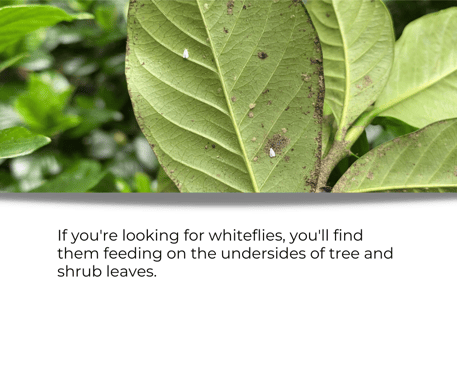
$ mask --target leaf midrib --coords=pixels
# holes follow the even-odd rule
[[[213,55],[224,94],[229,111],[231,120],[234,127],[235,131],[242,153],[254,191],[258,194],[260,192],[253,170],[249,161],[244,143],[242,139],[240,130],[236,121],[231,103],[230,102],[230,97],[227,91],[226,85],[224,80],[222,76],[222,73],[219,62],[219,58],[216,54],[214,47],[213,41],[207,27],[206,20],[203,13],[198,0],[196,0],[197,6],[205,26]]]
[[[351,85],[349,67],[348,50],[349,48],[345,36],[345,34],[341,32],[343,31],[342,26],[343,25],[340,19],[334,3],[332,1],[332,6],[334,10],[335,16],[338,24],[343,46],[344,59],[345,67],[345,95],[343,103],[343,111],[341,116],[341,120],[339,122],[339,129],[341,130],[343,127],[347,118],[347,114],[349,102],[350,92],[350,83]]]

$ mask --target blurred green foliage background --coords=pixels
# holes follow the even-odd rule
[[[70,14],[87,13],[94,15],[94,19],[65,22],[32,32],[24,38],[0,52],[0,130],[16,127],[23,127],[34,133],[50,137],[52,141],[31,154],[14,158],[0,159],[0,192],[142,192],[175,191],[173,187],[164,183],[162,189],[157,190],[157,178],[164,179],[164,175],[159,173],[159,164],[136,122],[128,94],[124,72],[128,0],[47,0],[37,1],[15,0],[0,0],[0,6],[31,4],[44,4],[59,7]],[[407,1],[386,0],[387,4],[393,16],[397,38],[409,22],[428,13],[457,5],[457,1],[433,1],[429,0]],[[10,60],[16,61],[13,65],[1,72],[1,65]]]

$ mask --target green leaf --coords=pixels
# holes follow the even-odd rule
[[[152,191],[151,184],[151,180],[148,175],[144,173],[139,172],[135,174],[135,183],[136,189],[138,193],[151,193]]]
[[[18,5],[16,6],[7,6],[0,9],[0,52],[10,45],[16,42],[26,35],[40,28],[54,25],[62,21],[71,21],[77,19],[82,19],[93,18],[88,14],[70,15],[60,8],[46,5]]]
[[[49,136],[76,126],[80,123],[80,118],[76,116],[63,114],[69,101],[74,89],[63,76],[58,73],[51,73],[35,74],[31,73],[29,81],[28,90],[24,93],[17,97],[15,104],[16,111],[22,116],[23,120],[33,132],[44,134]]]
[[[115,28],[119,17],[119,12],[118,14],[117,8],[115,4],[101,4],[96,7],[94,12],[97,23],[105,30],[110,30]]]
[[[8,192],[6,193],[20,192],[20,190],[17,184],[17,182],[12,175],[8,172],[4,171],[0,169],[0,192]]]
[[[161,166],[159,170],[157,177],[157,193],[179,193],[179,190],[174,183],[168,176]]]
[[[40,135],[34,134],[22,127],[16,127],[3,130],[0,130],[0,158],[12,158],[27,155],[44,146],[51,142],[50,138]]]
[[[130,193],[132,192],[130,187],[128,183],[124,180],[121,178],[116,178],[115,181],[116,188],[118,192],[123,193]]]
[[[326,88],[326,95],[325,100],[332,109],[338,124],[339,129],[343,131],[348,128],[361,113],[374,103],[387,81],[392,65],[394,54],[394,44],[395,40],[391,17],[386,7],[381,0],[313,0],[308,2],[306,6],[311,16],[320,38],[324,57],[324,69]]]
[[[0,63],[0,73],[6,69],[14,65],[29,55],[27,53],[23,53],[18,55],[17,55],[14,57],[5,61]]]
[[[183,192],[310,192],[315,190],[320,163],[320,142],[323,102],[323,83],[320,46],[308,15],[301,2],[287,0],[269,1],[259,0],[243,1],[189,0],[180,1],[156,0],[131,1],[128,30],[129,40],[126,66],[129,89],[138,122],[167,173]],[[185,48],[189,53],[189,59],[182,58]],[[270,157],[270,149],[274,150],[276,157]]]
[[[457,120],[439,122],[415,132],[395,139],[372,150],[354,164],[336,185],[332,192],[349,192],[353,193],[372,192],[457,192]]]
[[[45,183],[41,186],[31,191],[37,193],[81,193],[86,192],[96,186],[104,177],[106,173],[102,171],[100,163],[90,160],[79,160],[66,170],[64,171],[53,179]]]
[[[457,117],[457,99],[456,95],[457,83],[457,8],[453,7],[443,11],[425,16],[409,24],[396,45],[395,62],[388,83],[376,103],[376,110],[382,116],[387,116],[399,119],[416,128],[421,128],[438,121]]]

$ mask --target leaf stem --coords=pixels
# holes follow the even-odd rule
[[[329,152],[322,162],[321,172],[319,178],[317,188],[317,192],[321,192],[326,186],[329,178],[333,170],[341,160],[351,155],[351,148],[367,127],[382,110],[372,108],[364,112],[354,123],[347,132],[339,128],[332,146]]]

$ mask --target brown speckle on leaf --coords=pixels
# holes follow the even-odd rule
[[[258,55],[258,57],[262,60],[266,60],[264,59],[268,58],[268,54],[262,51],[263,52],[259,52]]]
[[[248,116],[249,118],[253,118],[254,117],[254,113],[252,111],[250,112],[249,112]]]
[[[236,102],[237,100],[238,99],[234,96],[231,98],[232,102]]]
[[[374,177],[373,172],[369,172],[367,176],[367,177],[369,180],[373,180]]]
[[[267,141],[264,147],[264,151],[269,157],[270,153],[270,148],[273,149],[277,156],[281,154],[284,148],[285,149],[290,143],[290,139],[287,137],[280,134],[275,134],[272,138]]]
[[[235,1],[233,0],[229,0],[227,3],[227,15],[233,15],[233,10],[235,3]]]

